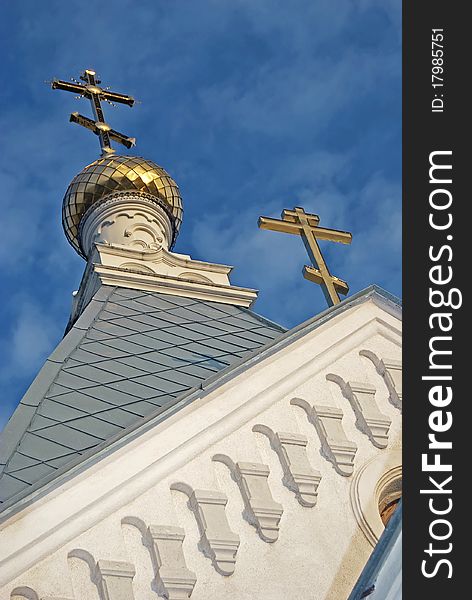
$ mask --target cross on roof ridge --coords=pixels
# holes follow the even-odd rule
[[[350,244],[352,240],[352,234],[344,231],[319,227],[320,217],[315,214],[305,213],[304,208],[294,206],[293,210],[283,209],[281,220],[261,216],[257,222],[260,229],[292,234],[301,236],[313,266],[304,266],[303,273],[305,278],[320,285],[329,306],[340,303],[339,293],[348,294],[349,287],[346,282],[331,274],[320,249],[317,239],[337,242],[346,244]]]

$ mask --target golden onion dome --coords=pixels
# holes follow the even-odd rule
[[[113,194],[125,192],[132,192],[145,197],[154,201],[165,210],[171,220],[173,232],[172,246],[178,234],[182,220],[183,210],[182,200],[179,189],[176,183],[163,168],[153,162],[140,157],[116,155],[102,157],[85,167],[71,182],[64,196],[62,211],[62,218],[63,226],[67,239],[80,255],[86,257],[80,245],[79,234],[80,223],[85,214],[91,207],[102,203]]]

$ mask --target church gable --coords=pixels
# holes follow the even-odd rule
[[[401,402],[400,371],[401,319],[399,307],[386,295],[373,287],[287,333],[205,383],[160,415],[155,415],[82,463],[82,467],[48,485],[40,499],[4,521],[2,535],[14,542],[0,572],[1,598],[64,598],[85,600],[152,599],[157,593],[171,598],[288,598],[304,600],[309,597],[332,600],[347,597],[383,528],[379,506],[401,490],[400,457]],[[12,535],[19,518],[23,525]]]

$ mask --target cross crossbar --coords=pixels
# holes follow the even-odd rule
[[[321,286],[328,304],[331,306],[340,302],[339,294],[347,294],[349,290],[348,283],[332,275],[329,270],[317,241],[324,240],[346,244],[350,244],[352,240],[352,234],[345,231],[324,228],[319,226],[320,219],[318,215],[306,213],[302,207],[296,207],[292,210],[283,210],[281,220],[267,217],[259,217],[258,224],[260,229],[292,234],[301,236],[313,266],[304,266],[303,273],[305,278]]]
[[[75,93],[80,97],[85,97],[90,101],[94,118],[93,120],[81,115],[77,112],[72,113],[70,117],[70,121],[78,124],[90,130],[99,137],[102,155],[109,155],[115,152],[111,145],[111,140],[118,142],[129,148],[135,145],[135,138],[131,138],[111,128],[105,121],[101,101],[105,101],[111,103],[115,102],[127,105],[131,107],[134,105],[135,101],[133,97],[123,94],[118,93],[99,87],[100,81],[96,77],[96,73],[91,70],[85,70],[80,79],[85,83],[81,83],[75,80],[71,82],[55,79],[51,83],[51,88]]]

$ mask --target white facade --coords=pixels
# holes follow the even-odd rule
[[[350,300],[288,333],[248,360],[222,373],[163,414],[154,416],[8,511],[0,527],[0,600],[40,599],[99,600],[149,600],[160,597],[200,600],[308,600],[343,600],[347,598],[383,530],[378,508],[383,492],[401,478],[401,315],[398,306],[375,290]]]

